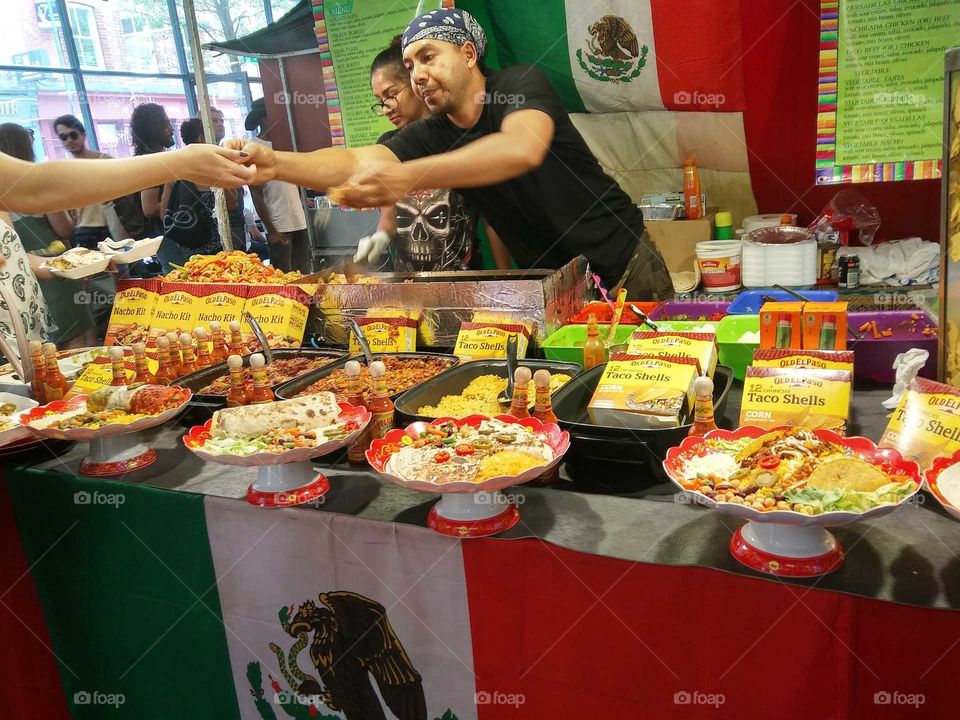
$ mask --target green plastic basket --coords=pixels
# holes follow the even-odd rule
[[[738,341],[745,332],[759,333],[760,326],[759,315],[728,315],[720,321],[717,333],[717,338],[719,349],[719,364],[725,365],[732,368],[735,377],[740,380],[745,379],[745,370],[753,362],[753,351],[759,347],[759,341],[750,343]]]
[[[562,327],[550,335],[541,345],[546,359],[583,364],[583,345],[587,338],[587,325],[572,324]],[[619,325],[615,335],[615,343],[626,343],[637,326],[631,325]],[[598,325],[601,339],[605,339],[609,328],[609,325]]]

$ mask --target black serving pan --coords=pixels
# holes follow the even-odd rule
[[[226,363],[220,363],[176,379],[175,384],[189,389],[194,392],[185,414],[192,423],[202,418],[201,424],[217,410],[226,407],[226,396],[197,393],[201,389],[219,377],[228,374],[229,370]],[[332,362],[346,358],[348,353],[338,350],[299,348],[271,348],[273,359],[285,359],[299,356],[326,357]],[[245,365],[249,366],[249,355],[244,357]],[[271,388],[275,391],[281,386],[276,385]]]
[[[571,433],[571,446],[566,456],[568,467],[573,463],[621,463],[633,466],[632,475],[637,471],[650,474],[644,484],[649,485],[650,481],[659,482],[666,478],[661,463],[668,449],[681,443],[688,433],[691,425],[687,424],[680,427],[649,430],[594,424],[589,417],[588,405],[606,366],[605,362],[581,374],[562,387],[554,394],[552,405],[560,426]],[[716,416],[720,416],[733,380],[733,371],[728,367],[718,365],[714,375],[714,403]]]
[[[483,375],[497,375],[506,379],[507,375],[506,359],[480,359],[454,367],[440,374],[430,381],[404,392],[395,402],[395,408],[399,423],[403,425],[420,420],[429,421],[433,419],[417,414],[417,409],[425,405],[436,405],[444,395],[459,395],[471,381]],[[571,382],[582,370],[581,364],[541,359],[518,359],[516,365],[528,367],[533,372],[544,368],[552,373],[563,373],[571,376]]]
[[[275,389],[277,399],[290,399],[315,382],[336,370],[344,367],[347,362],[352,359],[365,364],[364,355],[345,357],[338,361],[288,382]],[[422,352],[418,353],[402,352],[400,353],[373,353],[374,359],[390,356],[402,359],[413,359],[427,357],[434,357],[449,360],[452,366],[459,364],[459,358],[453,355]],[[396,400],[402,393],[391,395],[391,399]]]

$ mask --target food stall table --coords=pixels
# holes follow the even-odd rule
[[[433,498],[383,481],[341,461],[320,463],[332,485],[319,508],[267,510],[248,506],[241,500],[253,473],[201,462],[181,445],[182,427],[171,425],[149,432],[159,461],[119,482],[76,477],[83,450],[74,447],[56,458],[33,458],[36,470],[7,465],[2,502],[5,547],[15,549],[0,570],[10,612],[0,623],[10,657],[32,657],[31,680],[4,684],[9,707],[18,707],[18,696],[46,680],[54,718],[61,679],[68,700],[92,684],[127,695],[116,716],[141,716],[144,705],[170,713],[169,699],[144,689],[185,683],[185,669],[163,663],[170,653],[186,658],[219,648],[230,660],[189,666],[189,685],[204,688],[220,710],[216,717],[259,718],[253,664],[262,671],[262,685],[287,688],[285,669],[257,633],[273,622],[272,640],[287,649],[292,639],[277,623],[277,607],[266,596],[278,591],[288,604],[315,601],[332,591],[354,591],[381,604],[421,677],[432,719],[440,699],[459,718],[577,716],[628,717],[645,707],[651,717],[743,716],[774,712],[780,717],[899,717],[905,703],[925,717],[946,716],[953,704],[948,679],[960,668],[960,525],[927,496],[887,517],[835,529],[848,558],[838,571],[818,579],[794,580],[762,576],[736,563],[726,546],[739,521],[681,501],[666,483],[615,496],[564,489],[585,486],[585,478],[563,475],[559,489],[512,488],[524,505],[520,525],[495,539],[462,541],[436,536],[424,527]],[[879,404],[890,388],[858,388],[859,432],[878,438],[886,418]],[[119,602],[106,610],[113,633],[100,638],[90,604],[64,597],[97,591],[115,593]],[[153,578],[148,594],[132,585],[136,562],[145,565]],[[461,703],[445,701],[458,688],[477,692]],[[85,636],[84,645],[61,643],[65,630]],[[212,556],[212,587],[197,575]],[[209,551],[198,553],[192,543],[209,535]],[[97,496],[125,499],[99,510]],[[304,652],[299,667],[312,669]]]

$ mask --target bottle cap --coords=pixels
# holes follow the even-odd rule
[[[537,388],[544,388],[550,386],[550,372],[545,369],[540,369],[534,375],[534,381]]]
[[[207,338],[207,331],[202,327],[197,327],[194,331],[194,337],[199,341],[205,341]]]
[[[123,348],[118,346],[114,346],[109,349],[109,357],[111,361],[119,361],[123,359]]]
[[[179,338],[176,332],[169,332],[165,335],[169,341],[171,345],[175,345],[179,344]]]
[[[56,353],[56,344],[47,342],[42,345],[42,349],[45,354]]]
[[[732,213],[727,211],[716,212],[715,221],[715,227],[732,227],[733,224]]]
[[[215,320],[209,321],[209,328],[211,332],[216,332],[221,330],[221,323]]]
[[[707,376],[700,376],[695,379],[693,386],[694,392],[696,396],[709,395],[713,396],[714,384],[711,378]]]
[[[531,380],[532,376],[531,370],[525,366],[521,366],[516,368],[514,375],[514,379],[515,385],[519,385],[525,387],[528,385]]]
[[[231,321],[230,320],[229,327],[231,331],[232,332],[236,332],[240,330],[240,322],[235,320]]]
[[[228,356],[227,362],[229,369],[234,370],[242,368],[243,362],[242,357],[239,355],[233,354]]]
[[[370,374],[373,378],[379,378],[384,376],[386,372],[385,364],[381,361],[377,360],[370,364],[369,368]]]
[[[159,348],[165,349],[169,349],[170,342],[168,338],[164,335],[160,335],[157,339],[156,343]]]
[[[146,347],[145,343],[139,342],[132,345],[133,352],[137,355],[143,355],[146,351]]]
[[[192,336],[188,333],[182,333],[179,338],[179,344],[184,348],[188,348],[192,346]]]
[[[361,370],[360,362],[353,360],[346,362],[344,369],[345,374],[350,378],[356,378],[360,376]]]
[[[264,356],[260,353],[255,353],[250,356],[250,367],[255,370],[262,369],[266,364]]]

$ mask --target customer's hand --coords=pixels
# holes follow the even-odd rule
[[[169,154],[170,161],[175,162],[178,176],[199,185],[211,187],[234,188],[253,182],[257,174],[256,168],[246,166],[247,157],[241,151],[229,149],[208,144],[196,143]]]

